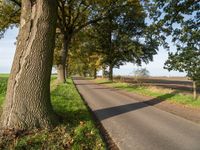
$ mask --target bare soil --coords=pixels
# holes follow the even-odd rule
[[[120,81],[137,85],[140,84],[150,86],[156,86],[158,87],[171,89],[180,91],[184,93],[191,94],[192,94],[192,81],[188,79],[185,77],[152,77],[142,78],[124,77],[115,77],[115,81],[116,80]],[[200,95],[200,88],[198,88],[197,91]]]

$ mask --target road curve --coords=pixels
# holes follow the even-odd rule
[[[114,89],[108,88],[104,86],[96,84],[90,81],[79,78],[74,78],[74,82],[76,85],[80,93],[83,97],[109,134],[117,146],[122,150],[200,150],[200,125],[187,120],[172,114],[148,105],[137,100],[139,97],[135,96],[131,97],[118,92]]]

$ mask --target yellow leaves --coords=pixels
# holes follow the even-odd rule
[[[82,126],[86,123],[84,121],[80,121],[80,125]]]

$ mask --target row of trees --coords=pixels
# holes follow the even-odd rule
[[[157,51],[158,46],[162,44],[166,47],[165,38],[165,34],[177,34],[177,30],[172,27],[174,22],[181,23],[181,19],[178,14],[185,14],[179,5],[183,6],[190,11],[197,10],[199,3],[194,0],[191,4],[189,0],[181,2],[175,0],[177,5],[172,1],[163,1],[163,3],[159,1],[119,0],[58,0],[5,0],[0,2],[0,32],[2,36],[7,28],[20,25],[16,52],[9,80],[6,98],[1,119],[1,127],[4,129],[10,128],[15,129],[30,129],[36,127],[42,128],[55,126],[57,119],[56,115],[53,111],[50,100],[50,78],[53,62],[58,71],[58,78],[60,82],[65,82],[66,76],[70,74],[76,74],[77,72],[82,75],[91,74],[96,78],[97,69],[109,67],[109,79],[112,80],[113,72],[113,68],[118,67],[127,62],[131,62],[139,65],[143,62],[147,63],[152,60]],[[152,24],[145,22],[147,16],[151,16],[154,21]],[[161,16],[162,11],[166,10],[166,16]],[[175,18],[170,13],[175,11],[177,13]],[[181,41],[182,36],[181,35],[173,41],[177,40]],[[195,34],[199,35],[199,28]],[[188,21],[185,27],[190,25]],[[172,9],[169,13],[168,8]],[[191,26],[192,30],[196,27]],[[185,45],[188,43],[182,41]]]
[[[96,71],[100,68],[104,68],[109,67],[109,79],[112,80],[113,76],[113,68],[118,67],[123,64],[127,62],[131,62],[139,65],[143,62],[147,63],[153,59],[153,55],[157,53],[158,42],[152,38],[153,35],[149,33],[148,27],[145,23],[145,13],[143,8],[138,1],[128,1],[127,3],[123,3],[123,7],[121,3],[115,5],[114,9],[110,10],[107,17],[89,26],[82,31],[77,37],[75,41],[79,40],[81,41],[78,45],[81,52],[79,56],[77,61],[82,61],[83,65],[83,72],[89,72],[92,70],[87,65],[93,66],[94,76],[96,76]],[[71,53],[76,55],[77,48],[77,44],[73,44],[71,47]],[[94,61],[90,60],[89,57],[92,57]],[[86,71],[85,68],[89,68]],[[85,56],[83,57],[80,59],[81,56]]]
[[[118,67],[126,62],[131,62],[139,64],[143,61],[147,63],[148,61],[152,60],[152,56],[158,52],[156,52],[158,44],[152,39],[152,35],[148,31],[148,27],[145,23],[145,14],[144,9],[138,0],[122,1],[121,0],[115,1],[96,2],[88,3],[78,0],[72,2],[68,0],[63,7],[60,6],[59,8],[67,8],[62,13],[60,9],[61,18],[60,16],[58,20],[61,33],[65,30],[67,35],[62,34],[60,38],[65,38],[65,36],[68,36],[70,40],[64,39],[62,46],[62,50],[58,49],[56,62],[57,70],[60,82],[65,82],[66,75],[68,73],[69,63],[69,50],[71,47],[71,54],[76,56],[77,45],[72,43],[77,41],[77,39],[81,40],[79,48],[87,55],[98,55],[101,62],[98,62],[99,65],[104,66],[109,66],[109,79],[112,80],[113,68]],[[85,56],[81,61],[84,65],[87,61],[86,58],[90,56]],[[83,69],[83,75],[87,72],[84,68],[88,68],[86,63]],[[96,73],[97,66],[93,69]],[[93,61],[91,66],[95,66]],[[72,20],[66,20],[70,18]],[[69,29],[68,26],[71,28],[73,29]],[[63,19],[65,21],[62,23]],[[84,35],[84,39],[82,38]]]

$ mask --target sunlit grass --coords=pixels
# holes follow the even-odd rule
[[[97,83],[102,84],[115,88],[123,90],[130,92],[132,92],[147,96],[151,96],[151,97],[160,99],[161,100],[165,100],[175,103],[181,104],[192,107],[200,107],[200,98],[199,98],[195,100],[192,95],[188,94],[184,94],[179,91],[177,91],[170,89],[164,88],[160,88],[153,86],[136,85],[120,82],[115,82],[117,81],[111,82],[109,80],[103,79],[98,79],[94,81]]]
[[[9,76],[9,74],[0,74],[0,78],[4,77],[2,78],[8,78]]]
[[[18,137],[9,137],[0,139],[0,149],[54,149],[61,150],[70,149],[77,150],[81,149],[94,150],[101,150],[105,149],[105,145],[99,133],[99,130],[95,126],[95,124],[92,118],[90,113],[84,103],[77,91],[71,79],[68,79],[66,84],[59,84],[61,85],[56,84],[55,76],[53,77],[51,87],[51,96],[53,108],[60,118],[61,123],[59,123],[57,127],[52,130],[44,129],[46,130],[40,130],[36,129],[28,132]],[[0,87],[0,104],[1,106],[5,97],[7,81],[7,77],[2,77],[1,75],[0,80],[1,89]]]
[[[3,101],[5,98],[6,91],[7,85],[8,76],[0,75],[0,111],[1,113],[1,108]]]

